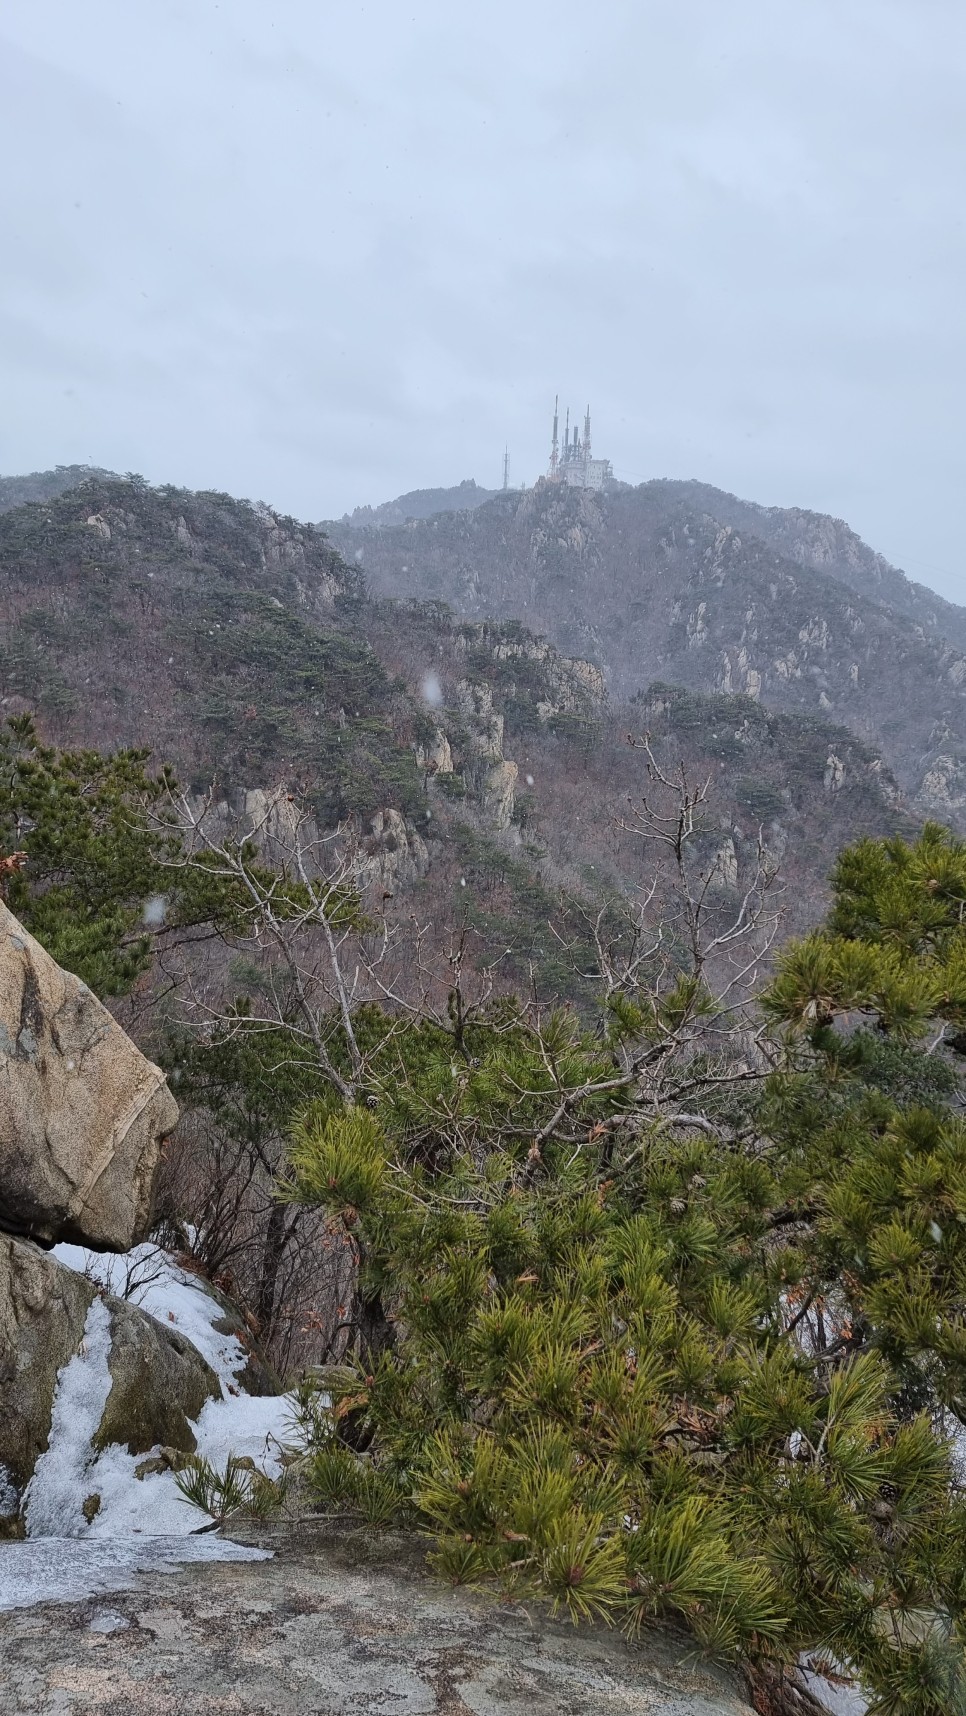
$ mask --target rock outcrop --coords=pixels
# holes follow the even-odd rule
[[[699,1658],[686,1639],[644,1630],[631,1646],[613,1630],[573,1627],[521,1602],[504,1602],[430,1581],[418,1561],[420,1547],[370,1533],[339,1536],[321,1524],[266,1536],[273,1558],[221,1568],[213,1580],[202,1566],[140,1574],[134,1588],[97,1601],[59,1605],[49,1624],[31,1610],[0,1615],[1,1677],[14,1711],[172,1715],[303,1716],[396,1712],[398,1716],[712,1716],[754,1716],[736,1674]]]
[[[966,811],[966,765],[961,758],[940,754],[933,758],[923,777],[916,799],[926,813],[952,819]]]
[[[114,1279],[99,1268],[98,1252],[128,1251],[149,1222],[160,1141],[177,1120],[177,1107],[159,1070],[145,1059],[86,986],[56,963],[7,909],[0,904],[0,1537],[79,1535],[99,1513],[98,1462],[116,1463],[116,1449],[135,1455],[161,1451],[169,1463],[196,1450],[195,1424],[210,1398],[222,1399],[223,1381],[169,1313],[170,1325],[110,1291]],[[231,1322],[231,1307],[216,1294],[207,1328],[233,1336],[238,1358],[231,1390],[275,1391],[256,1359],[244,1366],[250,1344]],[[85,1244],[78,1267],[70,1267],[42,1246],[64,1238]]]
[[[456,687],[458,708],[464,729],[464,751],[463,772],[471,791],[478,800],[487,818],[498,831],[504,831],[510,827],[514,806],[518,766],[503,755],[504,716],[494,708],[492,688],[487,683],[462,680]]]
[[[140,1454],[160,1444],[189,1454],[196,1447],[192,1425],[209,1397],[221,1394],[219,1380],[192,1344],[177,1329],[167,1327],[125,1301],[100,1294],[96,1284],[31,1243],[0,1234],[0,1536],[23,1534],[23,1494],[48,1445],[56,1390],[63,1367],[83,1353],[93,1305],[103,1306],[108,1347],[103,1398],[92,1424],[92,1454],[114,1443]]]
[[[47,1243],[67,1238],[105,1249],[126,1250],[146,1229],[161,1141],[177,1122],[177,1107],[158,1068],[146,1060],[84,983],[62,969],[0,903],[0,1229]]]
[[[391,894],[399,884],[411,884],[427,873],[430,862],[429,848],[415,828],[398,810],[389,808],[374,815],[370,823],[370,834],[361,841],[357,872],[360,886],[365,888],[375,884]]]

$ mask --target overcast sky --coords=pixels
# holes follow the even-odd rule
[[[87,461],[193,487],[220,487],[313,519],[468,475],[495,487],[508,443],[512,479],[530,482],[546,464],[553,397],[594,408],[594,446],[625,479],[693,475],[763,502],[804,505],[843,516],[910,574],[966,602],[960,499],[965,373],[966,4],[959,0],[499,0],[476,6],[433,0],[5,0],[0,19],[0,381],[0,472]]]

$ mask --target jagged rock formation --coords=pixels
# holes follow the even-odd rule
[[[364,887],[376,884],[386,894],[392,894],[398,886],[412,883],[427,874],[430,866],[429,847],[416,828],[395,809],[390,808],[376,813],[371,820],[368,837],[362,841],[358,873],[360,884]]]
[[[926,634],[944,638],[960,649],[966,649],[966,610],[913,580],[865,543],[844,521],[803,509],[760,506],[698,482],[665,482],[660,485],[664,493],[770,545],[786,560],[830,575],[852,589],[920,625]]]
[[[448,736],[442,727],[436,727],[429,738],[424,742],[415,744],[415,752],[418,768],[429,776],[449,775],[454,772],[452,749]]]
[[[487,684],[462,680],[456,687],[457,704],[463,727],[464,775],[492,823],[499,831],[509,828],[514,802],[514,793],[518,772],[516,763],[505,758],[503,753],[504,717],[494,708],[492,688]]]
[[[57,964],[0,903],[0,1229],[48,1242],[67,1238],[107,1249],[125,1250],[141,1237],[149,1219],[152,1187],[163,1137],[172,1130],[179,1112],[160,1071],[142,1056],[87,987]]]

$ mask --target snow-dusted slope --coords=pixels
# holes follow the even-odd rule
[[[0,1545],[0,1609],[53,1600],[74,1600],[88,1593],[122,1588],[138,1568],[175,1565],[184,1560],[250,1557],[261,1553],[197,1532],[202,1517],[181,1497],[172,1471],[136,1473],[149,1454],[133,1455],[116,1443],[96,1453],[92,1444],[110,1389],[110,1317],[104,1301],[97,1297],[91,1305],[81,1349],[60,1371],[53,1410],[49,1446],[38,1462],[25,1499],[27,1542]],[[221,1398],[208,1399],[194,1427],[198,1453],[222,1469],[229,1455],[249,1456],[272,1476],[280,1470],[280,1455],[293,1438],[290,1397],[247,1395],[237,1382],[250,1357],[237,1338],[214,1327],[225,1314],[199,1281],[157,1247],[146,1243],[119,1257],[64,1244],[55,1247],[56,1260],[180,1330],[220,1378]],[[85,1516],[84,1501],[95,1495],[101,1499],[92,1518]]]

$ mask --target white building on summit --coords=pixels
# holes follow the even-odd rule
[[[591,451],[591,422],[589,404],[585,413],[583,439],[575,425],[571,439],[568,407],[563,445],[559,445],[559,421],[558,400],[555,400],[551,457],[547,476],[550,481],[563,482],[572,487],[599,490],[614,477],[610,460],[593,458]]]

